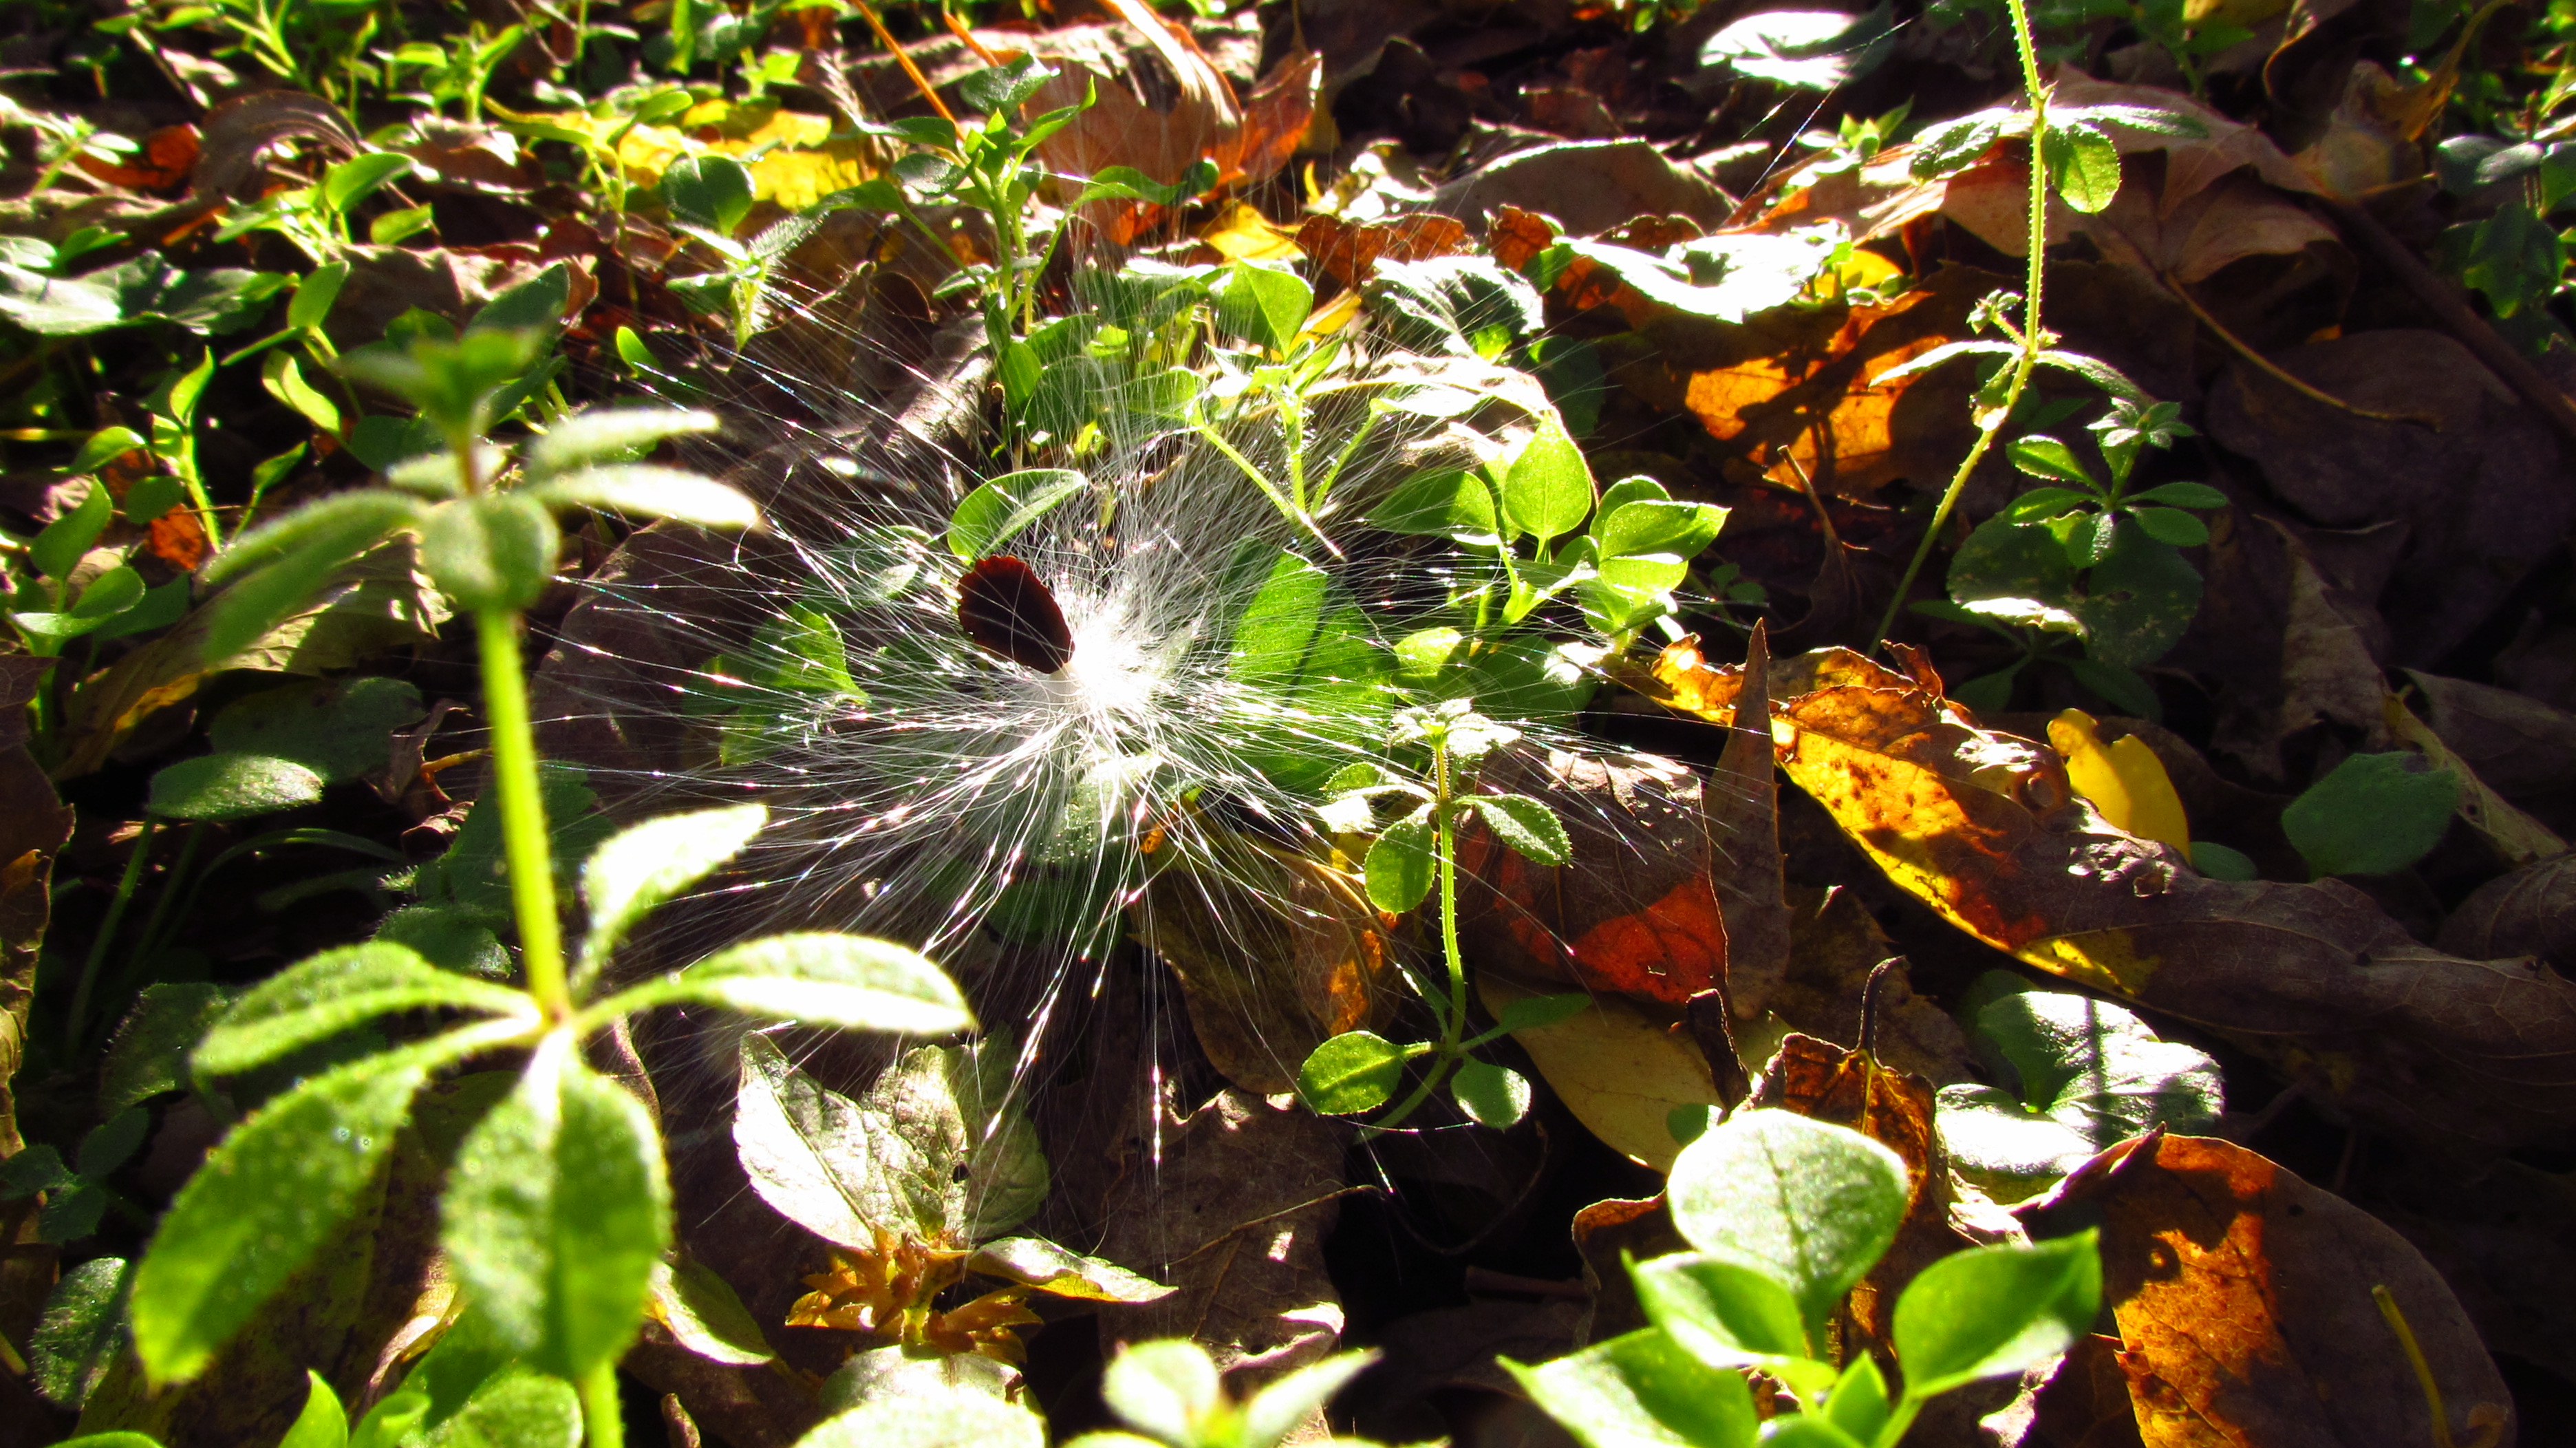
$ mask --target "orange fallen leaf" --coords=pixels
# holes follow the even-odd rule
[[[1465,226],[1454,218],[1428,213],[1409,215],[1387,224],[1352,224],[1322,213],[1303,221],[1296,234],[1298,247],[1342,285],[1354,287],[1368,278],[1380,258],[1408,262],[1469,251]]]

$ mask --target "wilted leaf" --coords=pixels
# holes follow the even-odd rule
[[[2413,1247],[2377,1219],[2240,1146],[2214,1139],[2169,1136],[2142,1141],[2018,1213],[2042,1236],[2085,1222],[2100,1221],[2105,1295],[2125,1344],[2118,1356],[2146,1448],[2237,1442],[2328,1448],[2436,1441],[2422,1388],[2371,1295],[2375,1285],[2388,1288],[2425,1353],[2446,1407],[2450,1440],[2470,1444],[2512,1434],[2512,1399],[2475,1331],[2442,1279]]]

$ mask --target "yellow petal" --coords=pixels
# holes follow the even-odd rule
[[[2131,734],[2106,746],[2097,733],[2095,719],[2079,710],[2067,709],[2048,725],[2049,743],[2066,758],[2069,781],[2075,791],[2091,802],[2110,825],[2129,834],[2175,846],[2189,859],[2189,829],[2184,808],[2160,760],[2143,740]]]

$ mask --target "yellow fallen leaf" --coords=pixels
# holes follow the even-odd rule
[[[1250,204],[1237,200],[1197,233],[1199,239],[1230,261],[1257,260],[1298,260],[1304,257],[1291,232],[1273,224]]]
[[[1720,1104],[1706,1061],[1692,1043],[1623,999],[1604,995],[1579,1014],[1551,1025],[1512,1033],[1542,1075],[1585,1128],[1617,1152],[1659,1171],[1668,1171],[1682,1145],[1671,1136],[1667,1117],[1676,1107]],[[1535,992],[1486,972],[1478,977],[1479,994],[1488,1011],[1495,1013]]]
[[[2091,802],[2109,824],[2125,833],[2173,846],[2190,858],[2190,836],[2185,810],[2160,760],[2141,738],[2130,734],[2106,745],[2098,735],[2095,719],[2070,707],[2048,725],[2049,742],[2065,758],[2071,788]]]
[[[786,110],[773,100],[737,104],[719,99],[696,103],[669,125],[637,124],[629,128],[624,117],[599,117],[584,111],[518,113],[492,107],[514,132],[541,140],[581,136],[597,147],[621,130],[614,152],[629,184],[646,187],[657,182],[670,164],[684,156],[725,155],[742,161],[751,174],[755,199],[769,201],[788,211],[800,210],[832,192],[860,184],[884,170],[880,144],[866,137],[835,136],[830,116]]]

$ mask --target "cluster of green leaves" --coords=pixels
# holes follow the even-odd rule
[[[2571,195],[2576,195],[2576,142],[2531,140],[2511,141],[2486,134],[2452,136],[2434,149],[2435,170],[2445,191],[2470,203],[2492,206],[2487,215],[2448,226],[2439,237],[2436,257],[2440,264],[2485,299],[2496,320],[2534,353],[2576,343],[2547,306],[2567,290],[2572,232],[2556,228],[2550,218],[2564,214]]]
[[[2068,444],[2042,433],[2019,438],[2006,449],[2014,468],[2042,481],[1972,532],[1950,561],[1947,602],[1918,602],[1917,612],[1984,627],[2016,642],[2023,654],[2004,668],[1961,684],[1950,693],[1975,709],[2007,708],[2016,678],[2033,661],[2053,657],[2091,690],[2133,716],[2154,717],[2161,711],[2153,692],[2136,673],[2178,643],[2201,602],[2202,577],[2180,550],[2207,542],[2208,530],[2196,513],[2226,506],[2225,494],[2203,483],[2171,482],[2131,491],[2131,477],[2143,448],[2164,448],[2193,431],[2177,420],[2178,403],[2139,404],[2121,397],[2089,428],[2110,481],[2103,483]],[[2082,640],[2082,658],[2056,658],[2048,651],[2050,634]]]
[[[365,201],[416,168],[411,157],[388,151],[367,151],[326,168],[320,179],[307,186],[283,188],[229,215],[217,233],[217,240],[229,240],[262,230],[282,235],[319,265],[341,258],[354,241],[350,225],[355,211]],[[381,245],[393,244],[426,228],[431,222],[430,207],[419,205],[383,212],[370,223],[368,241]]]
[[[1864,1350],[1838,1366],[1830,1357],[1830,1318],[1891,1245],[1909,1202],[1908,1172],[1896,1154],[1858,1133],[1776,1109],[1740,1112],[1686,1145],[1672,1168],[1666,1195],[1676,1228],[1694,1250],[1630,1265],[1631,1278],[1651,1326],[1537,1367],[1505,1362],[1536,1401],[1590,1448],[1649,1443],[1721,1448],[1785,1442],[1822,1448],[1895,1448],[1930,1399],[1974,1381],[2023,1371],[2057,1356],[2091,1328],[2100,1298],[2101,1268],[2093,1231],[2031,1245],[1969,1249],[1938,1260],[1918,1273],[1896,1302],[1891,1344],[1902,1387]],[[1779,1383],[1789,1414],[1757,1415],[1746,1369]]]
[[[1469,1119],[1500,1129],[1518,1123],[1532,1101],[1529,1081],[1506,1066],[1476,1058],[1472,1052],[1513,1030],[1543,1027],[1585,1008],[1590,998],[1578,992],[1516,1001],[1494,1028],[1469,1038],[1466,968],[1457,937],[1456,848],[1459,827],[1478,820],[1501,845],[1545,867],[1568,864],[1573,849],[1561,822],[1547,803],[1527,795],[1476,792],[1473,774],[1483,757],[1519,738],[1518,731],[1475,714],[1468,699],[1453,699],[1436,706],[1404,710],[1389,741],[1394,750],[1425,749],[1430,757],[1426,785],[1371,761],[1347,766],[1329,781],[1319,815],[1337,833],[1375,835],[1363,857],[1364,884],[1370,903],[1393,915],[1419,908],[1436,886],[1446,980],[1417,979],[1417,991],[1439,1023],[1438,1039],[1401,1046],[1365,1029],[1345,1032],[1320,1043],[1299,1067],[1299,1094],[1313,1110],[1330,1115],[1374,1112],[1394,1095],[1409,1064],[1428,1058],[1422,1078],[1409,1096],[1375,1124],[1382,1130],[1401,1123],[1449,1078],[1454,1100]],[[1378,800],[1398,800],[1399,816],[1383,826],[1374,819]]]

